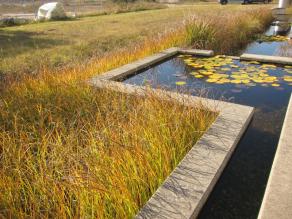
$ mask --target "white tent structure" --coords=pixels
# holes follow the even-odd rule
[[[42,5],[38,10],[37,15],[37,20],[44,20],[57,19],[61,19],[66,17],[66,14],[64,8],[62,4],[57,2],[50,2],[52,3],[47,3]]]

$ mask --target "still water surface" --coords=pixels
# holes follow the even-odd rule
[[[264,66],[258,63],[247,63],[236,60],[231,60],[227,61],[223,59],[212,66],[212,62],[216,62],[216,59],[209,61],[205,59],[208,64],[208,70],[202,70],[200,64],[196,64],[196,58],[182,56],[172,58],[132,77],[124,80],[125,83],[155,87],[184,92],[195,95],[201,94],[202,90],[208,91],[204,94],[209,98],[222,99],[236,103],[252,106],[256,108],[254,116],[249,127],[238,145],[236,150],[201,212],[198,218],[256,218],[260,207],[268,177],[277,145],[287,105],[292,89],[292,84],[291,80],[292,74],[291,69],[280,66]],[[273,54],[284,44],[278,42],[276,48],[273,43],[266,43],[262,44],[254,43],[247,48],[246,52]],[[261,49],[265,44],[269,47],[268,52]],[[198,63],[204,63],[204,59],[200,59]]]
[[[292,57],[292,40],[288,41],[287,39],[287,41],[277,42],[262,42],[256,41],[248,45],[243,52],[245,53],[260,54],[266,55],[281,56]],[[275,34],[274,29],[276,27],[272,26],[266,31],[265,35],[270,36],[274,35]]]

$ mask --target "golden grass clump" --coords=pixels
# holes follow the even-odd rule
[[[208,16],[202,17],[203,16],[192,15],[185,20],[186,44],[195,47],[193,48],[211,49],[220,54],[225,54],[234,55],[238,54],[238,51],[252,41],[257,33],[263,32],[268,25],[272,22],[272,17],[269,9],[259,9],[249,10],[251,9],[234,12],[235,13],[229,13],[225,11]]]
[[[21,89],[14,92],[23,92],[17,98],[14,96],[2,103],[0,115],[0,152],[1,156],[0,187],[1,194],[0,198],[1,208],[0,214],[5,217],[71,217],[128,218],[136,214],[139,209],[150,197],[215,118],[216,114],[201,108],[188,108],[168,102],[164,102],[150,95],[146,98],[138,98],[108,91],[101,90],[93,91],[89,88],[81,87],[68,87],[64,86],[34,91],[29,88],[25,91]]]

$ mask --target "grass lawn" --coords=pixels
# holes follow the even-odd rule
[[[137,42],[143,41],[147,37],[154,36],[158,33],[180,24],[190,15],[202,15],[203,13],[213,11],[220,14],[221,13],[231,11],[234,13],[251,9],[263,7],[255,5],[250,6],[234,5],[223,6],[215,4],[205,5],[183,6],[165,9],[100,16],[86,17],[71,21],[50,22],[13,27],[0,28],[0,74],[35,72],[43,67],[47,67],[51,68],[74,62],[81,62],[91,57],[97,57],[102,56],[107,52],[128,46]],[[267,8],[272,6],[263,6]]]

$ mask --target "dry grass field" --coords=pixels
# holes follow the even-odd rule
[[[184,6],[166,9],[128,13],[99,16],[85,17],[70,21],[60,21],[41,23],[12,27],[0,28],[0,74],[22,73],[36,73],[42,68],[53,68],[62,66],[66,64],[83,62],[91,58],[101,57],[106,53],[141,42],[147,38],[182,26],[185,21],[191,16],[199,16],[201,20],[204,16],[208,22],[208,15],[216,11],[217,16],[224,16],[230,12],[237,13],[248,14],[250,10],[254,10],[263,6],[250,6],[232,5],[223,7],[214,4],[208,5]],[[222,20],[222,26],[227,26],[228,23],[233,22],[230,19]],[[245,38],[243,42],[236,41],[236,43],[247,43]],[[234,43],[232,39],[231,43]]]

